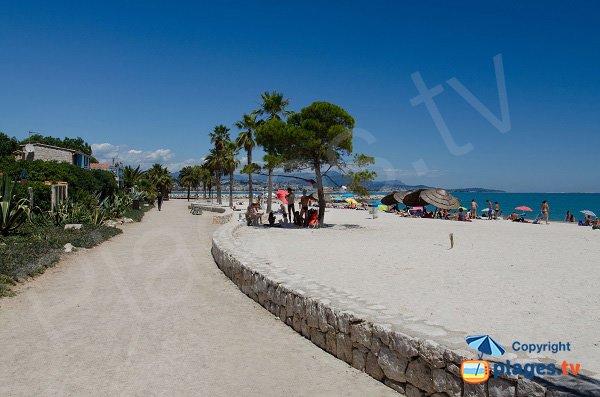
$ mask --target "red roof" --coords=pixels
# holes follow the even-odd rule
[[[107,163],[91,163],[90,165],[91,169],[109,169],[111,166],[111,164]]]

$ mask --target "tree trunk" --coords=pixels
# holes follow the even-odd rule
[[[189,203],[190,199],[191,187],[189,186],[188,185],[187,194],[187,200]]]
[[[267,209],[266,213],[268,214],[271,212],[272,202],[272,195],[273,185],[272,181],[273,169],[270,168],[268,171],[268,186],[267,205]]]
[[[234,179],[234,175],[232,171],[229,176],[230,177],[229,182],[229,207],[232,208],[233,206],[233,193]]]
[[[250,168],[248,176],[248,181],[249,197],[248,195],[249,200],[249,204],[252,204],[253,200],[253,184],[251,168]],[[252,161],[252,150],[248,150],[248,156],[247,154],[248,162],[248,166],[251,167]]]
[[[324,225],[325,201],[323,183],[321,171],[320,166],[320,161],[317,160],[314,165],[316,176],[316,181],[318,193],[319,207],[318,220],[321,227]]]
[[[217,171],[216,175],[217,183],[217,204],[222,204],[222,195],[221,176],[221,171]]]

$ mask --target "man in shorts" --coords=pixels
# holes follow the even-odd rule
[[[474,198],[473,200],[472,198],[471,205],[471,218],[474,219],[476,218],[477,214],[478,205]]]
[[[310,203],[310,198],[306,194],[306,189],[304,189],[302,193],[304,193],[303,194],[300,201],[301,209],[300,215],[304,220],[304,226],[308,226],[308,211]]]

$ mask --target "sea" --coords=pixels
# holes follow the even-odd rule
[[[486,200],[490,199],[493,203],[497,201],[500,205],[500,209],[506,217],[517,207],[522,206],[529,206],[533,211],[526,214],[526,219],[534,219],[540,212],[541,204],[543,200],[547,201],[550,207],[549,219],[556,221],[564,221],[566,216],[566,212],[569,211],[574,214],[576,220],[582,220],[586,216],[579,211],[585,210],[589,210],[600,216],[600,193],[513,193],[497,192],[491,193],[481,192],[471,193],[457,192],[452,194],[461,200],[461,205],[470,209],[471,200],[475,199],[479,205],[479,209],[486,209]],[[390,194],[390,192],[371,192],[371,195],[383,195]],[[246,192],[240,191],[234,191],[234,194],[243,194]],[[178,194],[187,194],[187,192],[172,192]],[[191,192],[193,198],[195,192]]]

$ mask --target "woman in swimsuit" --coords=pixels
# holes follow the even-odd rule
[[[545,218],[546,224],[549,224],[549,206],[546,200],[545,199],[542,203],[541,210],[544,220]]]

